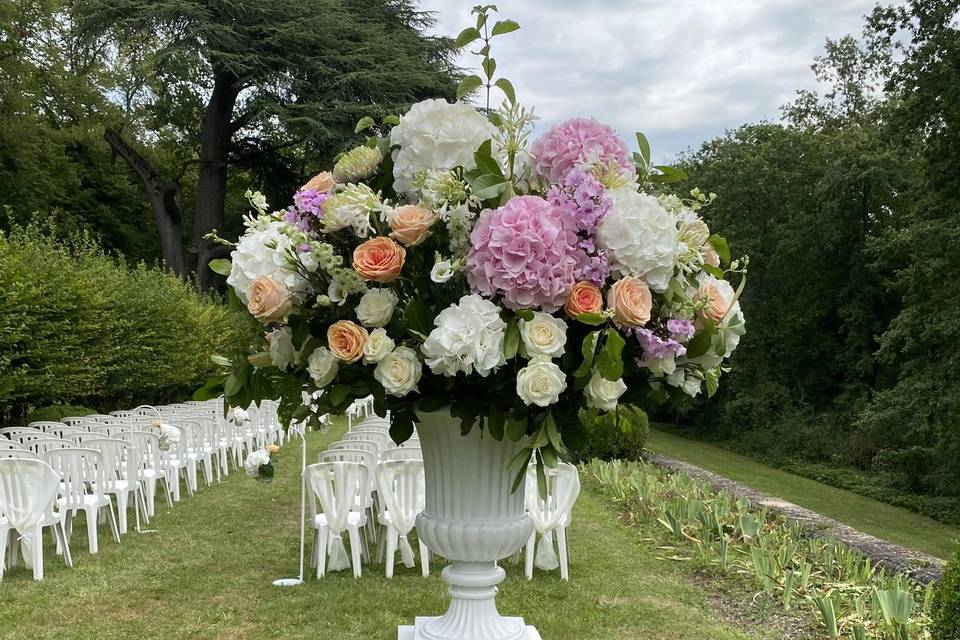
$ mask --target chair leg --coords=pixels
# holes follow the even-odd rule
[[[318,531],[314,530],[313,542],[314,541],[310,562],[310,567],[313,568],[317,566],[318,554],[319,546]]]
[[[67,567],[72,568],[73,566],[72,556],[70,551],[68,542],[65,534],[63,521],[53,525],[55,535],[58,537],[61,546],[63,559]]]
[[[525,557],[525,575],[528,580],[532,580],[533,576],[534,557],[535,553],[536,539],[537,532],[534,530],[529,539],[526,546]]]
[[[128,530],[127,511],[129,493],[125,491],[116,493],[117,503],[118,528],[120,534],[126,534]]]
[[[120,543],[120,534],[118,528],[117,520],[114,513],[113,508],[112,502],[109,502],[105,507],[107,511],[107,515],[110,525],[113,538],[115,542]]]
[[[420,556],[422,572],[423,577],[428,577],[430,573],[430,551],[423,541],[419,541]]]
[[[318,531],[317,536],[317,542],[316,546],[318,550],[317,569],[317,578],[321,578],[325,575],[326,565],[326,560],[329,552],[328,549],[328,526],[321,526]]]
[[[43,549],[42,526],[38,524],[34,529],[31,541],[31,550],[33,565],[33,576],[34,580],[39,581],[43,580],[44,576],[43,557]]]
[[[561,526],[556,529],[560,559],[561,579],[569,581],[568,549],[567,545],[565,527]]]
[[[92,554],[98,554],[98,544],[97,525],[98,509],[92,506],[85,509],[89,552]]]
[[[9,531],[9,527],[5,525],[0,527],[0,582],[2,582],[6,562]]]
[[[361,544],[359,529],[355,526],[348,527],[351,546],[352,561],[354,577],[356,578],[360,578],[362,574],[361,560],[360,556],[361,550]]]
[[[398,532],[391,523],[387,528],[386,558],[385,562],[386,566],[386,578],[392,578],[394,573],[395,556],[398,540]]]

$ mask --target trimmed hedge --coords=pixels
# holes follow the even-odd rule
[[[633,460],[640,459],[649,431],[649,421],[646,413],[631,405],[621,405],[616,412],[611,412],[597,416],[594,412],[581,412],[581,418],[587,426],[586,444],[581,449],[569,452],[574,463],[586,462],[593,459],[608,460],[618,459]]]
[[[73,405],[55,404],[32,410],[23,420],[24,424],[27,425],[33,422],[49,421],[58,422],[67,417],[75,417],[88,415],[97,413],[95,410],[88,407]]]
[[[932,625],[931,629],[934,640],[960,640],[960,547],[959,545],[952,558],[947,565],[943,577],[937,585],[932,606]]]
[[[0,235],[0,419],[18,421],[34,407],[70,403],[106,409],[144,402],[161,402],[187,396],[215,370],[209,354],[235,348],[248,334],[251,322],[246,314],[233,313],[210,297],[198,296],[191,286],[167,272],[141,264],[130,269],[118,258],[105,254],[90,236],[81,234],[58,240],[50,231],[28,226]]]

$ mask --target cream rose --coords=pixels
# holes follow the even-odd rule
[[[325,347],[318,347],[312,352],[307,361],[307,371],[317,387],[323,387],[330,383],[337,375],[339,367],[339,361],[329,349]]]
[[[261,276],[253,281],[248,292],[248,309],[255,318],[265,324],[284,321],[293,308],[293,301],[286,287],[266,277]]]
[[[389,323],[398,302],[398,297],[392,290],[381,288],[368,290],[362,297],[356,309],[356,315],[361,324],[369,328],[382,327]]]
[[[519,325],[520,334],[529,356],[533,357],[541,355],[551,358],[562,357],[566,341],[566,326],[565,322],[544,312],[534,312],[534,317],[531,321],[520,320]]]
[[[292,343],[293,333],[289,327],[284,327],[268,335],[269,347],[269,353],[272,363],[278,368],[285,371],[290,365],[295,363],[296,359],[296,352]]]
[[[636,277],[627,276],[615,282],[609,290],[607,299],[608,305],[612,312],[614,320],[620,325],[632,327],[645,325],[650,319],[652,307],[652,295],[646,282]]]
[[[390,237],[408,247],[416,246],[428,237],[430,227],[435,219],[432,212],[422,207],[414,205],[404,205],[395,209],[389,219],[389,225],[392,230]]]
[[[533,360],[517,374],[516,393],[526,405],[536,405],[542,407],[547,407],[557,402],[561,393],[566,389],[566,377],[562,370],[553,362],[541,356]]]
[[[413,349],[406,347],[398,347],[381,360],[374,371],[374,378],[381,383],[388,394],[399,397],[407,395],[410,391],[414,391],[422,375],[422,365]]]
[[[377,328],[372,331],[364,344],[363,351],[363,361],[368,364],[373,364],[381,362],[395,347],[395,343],[387,334],[384,328]]]
[[[350,321],[341,320],[331,325],[327,331],[327,339],[329,348],[337,358],[349,363],[355,362],[362,357],[364,345],[368,336],[366,329]]]
[[[616,409],[619,399],[628,388],[622,378],[615,381],[611,381],[604,378],[598,371],[594,371],[589,382],[586,387],[584,393],[588,406],[605,411],[611,411]]]

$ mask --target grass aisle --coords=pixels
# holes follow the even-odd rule
[[[73,544],[76,569],[67,571],[56,556],[48,556],[46,581],[34,584],[21,566],[8,574],[0,588],[0,639],[198,639],[333,638],[340,640],[394,640],[396,625],[410,623],[416,614],[441,612],[447,601],[436,564],[428,580],[400,565],[393,581],[384,579],[382,566],[369,567],[360,581],[340,572],[318,581],[310,576],[307,586],[283,589],[271,586],[271,580],[296,573],[299,447],[295,443],[278,454],[277,478],[272,485],[262,485],[237,473],[168,510],[164,504],[152,525],[158,533],[125,536],[119,547],[101,531],[101,554],[93,558],[86,552],[83,528],[75,528]],[[561,583],[556,572],[525,582],[521,567],[509,564],[499,600],[502,611],[525,616],[548,640],[681,639],[709,640],[774,637],[769,631],[746,634],[732,629],[711,615],[706,596],[676,564],[658,558],[650,543],[641,541],[639,533],[618,522],[614,512],[603,505],[598,497],[586,490],[578,502],[570,534],[572,583]],[[310,435],[310,450],[321,450],[337,433]]]
[[[844,490],[767,466],[750,458],[710,444],[652,429],[646,446],[651,450],[698,466],[733,480],[744,483],[761,492],[784,499],[844,523],[866,533],[943,558],[949,558],[954,548],[954,541],[960,538],[960,529],[936,521],[916,513]]]

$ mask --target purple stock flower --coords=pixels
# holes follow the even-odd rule
[[[646,328],[638,327],[633,330],[634,336],[644,354],[645,358],[655,359],[659,360],[671,356],[679,357],[685,355],[687,349],[673,338],[663,339],[651,330]]]
[[[307,188],[299,190],[294,196],[294,201],[296,206],[299,211],[310,214],[318,218],[323,216],[323,203],[331,196],[327,192],[321,193],[312,188]]]
[[[684,341],[688,341],[695,333],[695,328],[692,321],[684,319],[671,319],[667,321],[667,329],[675,340]]]

